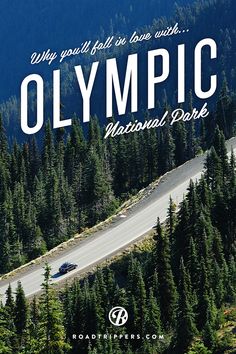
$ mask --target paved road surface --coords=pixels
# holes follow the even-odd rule
[[[166,175],[158,186],[124,218],[120,218],[115,224],[111,224],[107,229],[96,233],[72,248],[53,257],[49,263],[52,269],[52,281],[56,283],[61,281],[77,272],[85,269],[119,251],[119,250],[143,235],[155,225],[158,216],[161,221],[165,221],[170,195],[178,205],[182,200],[191,179],[195,181],[199,179],[202,173],[205,156],[205,154],[188,162]],[[44,260],[41,265],[35,265],[25,269],[18,274],[6,280],[0,280],[0,294],[4,294],[10,282],[14,292],[18,280],[20,280],[25,290],[26,296],[30,296],[40,291],[40,286],[43,280],[42,276]],[[63,276],[59,276],[58,271],[59,266],[66,261],[74,262],[78,264],[78,269]],[[228,151],[230,151],[232,146],[236,151],[236,137],[231,139],[227,143]]]

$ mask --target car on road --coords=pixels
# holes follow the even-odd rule
[[[60,267],[59,270],[60,274],[65,274],[77,268],[79,266],[76,264],[72,264],[74,263],[65,262],[67,263],[63,263]]]

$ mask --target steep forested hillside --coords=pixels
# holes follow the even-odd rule
[[[65,129],[57,129],[53,135],[49,121],[46,126],[42,142],[38,148],[37,142],[34,138],[20,146],[15,140],[13,147],[9,149],[1,118],[0,121],[0,273],[5,273],[44,253],[55,246],[71,237],[76,232],[92,226],[111,215],[124,200],[166,172],[192,158],[211,145],[214,131],[217,124],[229,138],[235,133],[235,103],[228,91],[226,80],[217,103],[216,112],[203,119],[197,132],[192,121],[185,124],[181,121],[174,124],[171,129],[168,123],[163,127],[117,136],[113,138],[103,139],[103,132],[100,127],[97,119],[91,120],[86,138],[76,116],[70,134],[66,134]],[[188,100],[189,110],[193,111],[191,92]],[[166,106],[171,113],[171,108],[166,101]],[[147,121],[150,116],[146,115]]]
[[[102,270],[96,271],[94,276],[80,282],[76,281],[61,292],[59,300],[50,284],[50,269],[45,267],[45,280],[42,286],[43,292],[39,299],[34,299],[30,304],[26,301],[20,282],[16,294],[16,302],[12,298],[11,288],[8,289],[6,305],[0,308],[0,350],[4,353],[14,352],[31,354],[35,353],[108,354],[134,353],[147,354],[157,353],[162,354],[213,354],[234,353],[235,341],[233,334],[235,315],[236,287],[235,276],[236,272],[235,255],[236,213],[236,181],[235,158],[233,154],[228,160],[223,134],[217,129],[213,147],[208,154],[205,165],[205,175],[196,185],[191,181],[187,194],[178,211],[170,198],[167,223],[163,228],[158,220],[153,241],[146,249],[136,254],[132,253],[119,261],[118,266],[112,265]],[[113,327],[108,320],[108,314],[111,308],[118,305],[125,307],[130,315],[127,323],[121,327]],[[233,331],[222,337],[222,330],[230,322]],[[155,339],[148,339],[146,335],[156,335]],[[103,334],[109,335],[104,339]]]
[[[235,331],[236,280],[235,247],[236,225],[236,163],[234,154],[227,158],[225,140],[236,134],[236,83],[235,79],[236,47],[235,15],[236,5],[235,0],[178,0],[176,5],[174,0],[129,1],[71,0],[69,8],[67,1],[40,0],[20,2],[1,0],[1,29],[0,36],[3,54],[0,60],[2,69],[1,84],[5,91],[0,93],[0,100],[7,98],[20,82],[33,69],[27,64],[31,51],[54,47],[56,51],[69,46],[75,47],[87,37],[104,39],[109,34],[128,34],[140,27],[152,32],[178,22],[180,27],[190,29],[185,35],[161,39],[155,42],[110,51],[107,57],[116,57],[123,73],[128,53],[137,52],[140,57],[140,73],[139,90],[141,106],[137,116],[142,120],[147,120],[168,110],[167,123],[164,127],[104,139],[104,91],[104,54],[99,54],[91,58],[101,61],[102,69],[95,86],[92,109],[93,115],[98,114],[87,124],[80,124],[81,100],[72,66],[83,63],[88,69],[92,59],[74,59],[62,65],[62,115],[74,118],[71,130],[58,129],[52,132],[50,118],[39,135],[29,138],[22,135],[19,122],[19,103],[18,94],[0,105],[0,275],[5,273],[44,253],[84,229],[92,226],[114,213],[124,200],[153,181],[159,176],[210,148],[206,159],[204,175],[198,183],[190,182],[188,192],[178,210],[171,199],[165,226],[157,220],[155,234],[138,253],[133,252],[92,275],[68,285],[57,295],[50,284],[50,270],[46,265],[41,296],[30,301],[26,300],[22,286],[18,284],[15,300],[9,285],[6,295],[6,304],[0,303],[0,353],[5,354],[176,354],[233,354],[236,344]],[[218,44],[218,59],[209,65],[204,58],[204,84],[212,71],[218,72],[218,91],[209,102],[210,112],[208,118],[185,123],[181,121],[169,127],[170,112],[176,107],[176,69],[172,70],[169,79],[158,91],[156,109],[146,112],[146,92],[147,50],[163,46],[170,51],[171,62],[176,64],[176,45],[186,42],[187,60],[186,89],[188,93],[184,107],[190,112],[201,103],[193,93],[193,62],[191,58],[196,42],[205,37],[213,37]],[[130,317],[125,325],[119,328],[111,325],[108,319],[109,310],[116,305],[126,307]],[[45,115],[51,117],[51,73],[54,67],[43,66],[34,70],[45,76],[47,83]],[[72,334],[110,334],[109,338],[72,339]],[[129,115],[120,117],[123,122],[136,119]],[[156,339],[147,339],[146,334],[156,334]],[[231,329],[226,336],[223,331],[227,324]],[[115,333],[129,338],[112,338]],[[115,111],[110,123],[118,119]],[[141,336],[133,341],[130,335]]]

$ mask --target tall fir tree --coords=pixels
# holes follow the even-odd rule
[[[179,272],[180,276],[178,289],[179,293],[179,301],[177,313],[176,338],[175,348],[177,351],[177,353],[182,353],[186,352],[187,348],[188,348],[197,332],[196,330],[194,314],[192,309],[189,290],[187,284],[187,275],[184,263],[183,258],[181,258],[180,266],[180,270]]]
[[[44,273],[44,281],[42,284],[42,288],[43,292],[40,298],[40,310],[39,321],[40,325],[38,335],[38,350],[37,348],[39,354],[62,354],[67,353],[70,347],[65,341],[65,329],[63,325],[63,315],[62,308],[56,296],[51,284],[50,275],[50,267],[46,263]]]
[[[170,252],[169,241],[160,223],[160,221],[158,218],[157,222],[155,240],[155,266],[157,271],[159,284],[159,297],[161,314],[161,318],[162,322],[166,328],[174,325],[175,321],[175,314],[177,297],[177,293],[171,266]]]
[[[20,282],[19,281],[16,290],[15,312],[15,316],[14,321],[16,329],[16,332],[19,339],[19,343],[21,347],[22,346],[27,325],[28,317],[28,308],[23,288]]]

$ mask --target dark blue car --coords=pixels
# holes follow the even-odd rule
[[[62,264],[60,268],[59,267],[59,271],[61,274],[65,274],[77,268],[78,265],[76,264],[74,264],[67,262],[63,264]]]

